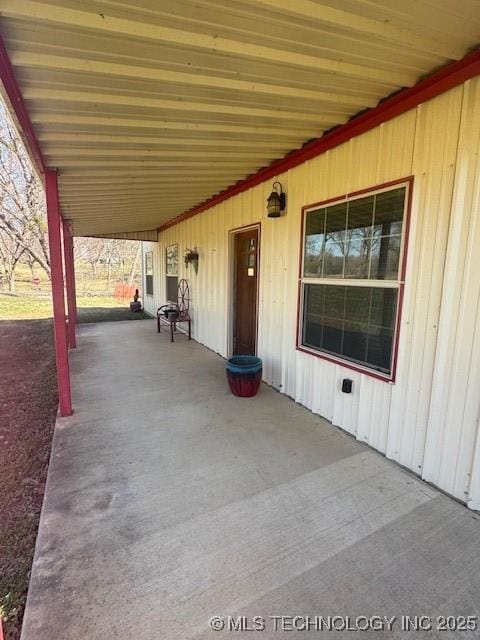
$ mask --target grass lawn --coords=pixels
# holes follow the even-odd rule
[[[56,375],[53,342],[52,320],[0,321],[0,360],[4,364],[0,369],[0,450],[1,454],[0,483],[0,615],[4,620],[6,640],[19,640],[20,632],[45,485],[57,407]]]
[[[35,319],[43,319],[52,317],[53,312],[51,300],[47,297],[43,298],[39,298],[26,296],[13,296],[0,294],[0,320]]]
[[[79,316],[79,322],[113,321],[120,320],[139,320],[149,317],[142,312],[134,313],[130,312],[128,300],[124,302],[111,297],[91,296],[77,297],[77,305]],[[12,296],[0,293],[0,320],[35,319],[51,318],[53,313],[51,299],[47,297],[29,296],[25,295],[17,296]]]

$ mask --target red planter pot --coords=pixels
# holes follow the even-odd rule
[[[227,362],[226,369],[228,384],[233,394],[239,397],[250,397],[255,396],[258,391],[262,377],[262,362],[260,358],[253,356],[240,355],[231,357]]]
[[[262,375],[261,371],[257,373],[244,375],[232,373],[227,370],[227,378],[230,389],[235,396],[242,397],[252,397],[256,395],[260,386]]]

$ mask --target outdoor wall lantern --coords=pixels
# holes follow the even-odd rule
[[[267,200],[267,217],[273,218],[280,217],[286,206],[286,196],[283,192],[281,183],[277,182],[273,182],[273,190]]]

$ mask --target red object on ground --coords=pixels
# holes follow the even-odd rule
[[[67,326],[68,332],[68,343],[70,348],[76,348],[76,333],[77,315],[76,298],[75,281],[74,264],[73,241],[71,234],[70,222],[63,220],[63,238],[64,252],[65,274],[65,279],[67,294],[68,316],[68,322]]]
[[[114,297],[118,299],[130,299],[134,297],[135,291],[139,288],[137,285],[115,284]]]
[[[39,276],[34,276],[32,279],[32,283],[37,286],[40,285],[41,280],[40,280]],[[1,640],[1,636],[0,639]]]
[[[61,231],[61,217],[59,211],[57,172],[49,169],[45,175],[48,229],[51,270],[55,344],[60,415],[67,416],[72,414],[71,392],[65,309]]]
[[[233,373],[227,370],[227,378],[230,389],[235,396],[242,397],[252,397],[256,395],[260,386],[262,375],[262,371],[251,374],[239,374]]]

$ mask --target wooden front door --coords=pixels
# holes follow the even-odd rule
[[[233,328],[233,354],[256,355],[257,315],[258,260],[259,254],[259,232],[258,227],[247,231],[235,234],[234,251],[234,304],[233,313],[234,317]]]

